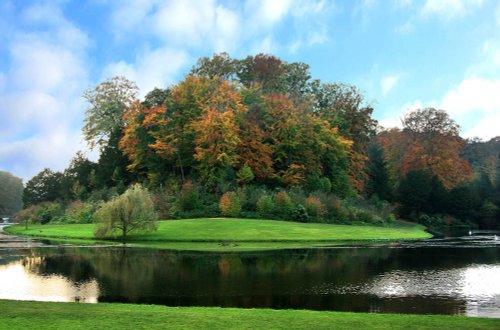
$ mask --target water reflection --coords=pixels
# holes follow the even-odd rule
[[[204,306],[290,308],[349,311],[457,314],[475,316],[500,317],[500,257],[500,248],[496,245],[477,244],[466,240],[468,246],[440,241],[436,244],[408,243],[348,248],[312,249],[249,253],[213,253],[179,252],[151,249],[70,247],[19,249],[0,249],[0,298],[62,301],[151,303],[175,306]]]
[[[0,299],[25,300],[45,301],[68,302],[76,302],[97,303],[99,295],[99,287],[96,279],[78,283],[73,282],[63,275],[55,275],[41,276],[30,271],[30,267],[22,262],[16,262],[0,266]],[[39,262],[41,258],[34,258],[32,259],[26,259],[30,264]]]

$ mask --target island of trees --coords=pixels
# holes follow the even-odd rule
[[[172,219],[220,216],[277,219],[302,222],[390,224],[397,217],[424,224],[437,231],[452,227],[498,227],[500,223],[500,137],[487,141],[462,139],[456,122],[443,110],[428,108],[411,111],[402,117],[402,128],[381,128],[372,117],[373,107],[355,86],[341,83],[325,83],[311,77],[307,63],[289,63],[271,55],[260,54],[239,60],[223,53],[199,59],[185,79],[165,89],[155,88],[141,100],[135,83],[123,77],[111,78],[84,92],[88,105],[83,133],[90,146],[100,150],[98,162],[91,161],[78,152],[63,173],[45,169],[26,183],[23,194],[24,209],[16,214],[18,221],[41,223],[90,223],[105,214],[101,206],[114,201],[128,190],[146,190],[154,210],[160,219]]]

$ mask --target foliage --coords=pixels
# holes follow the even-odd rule
[[[254,178],[255,177],[249,165],[248,167],[248,163],[245,163],[241,169],[237,172],[237,178],[238,183],[243,184],[247,184],[251,182]]]
[[[292,201],[289,195],[286,191],[283,190],[276,193],[273,198],[273,201],[275,205],[275,211],[277,216],[281,218],[289,220],[289,219],[291,215],[294,210],[294,206]]]
[[[63,175],[59,172],[54,172],[47,168],[46,168],[40,172],[27,182],[26,186],[23,192],[23,200],[24,204],[28,206],[36,204],[47,201],[54,201],[61,198],[61,183]]]
[[[200,204],[200,192],[198,186],[191,181],[188,181],[183,184],[178,196],[177,201],[177,206],[180,211],[191,211],[196,209]]]
[[[325,206],[318,197],[312,196],[310,196],[306,198],[304,202],[304,206],[307,212],[307,214],[321,221],[324,220],[325,217],[327,213],[327,210]]]
[[[124,242],[128,234],[134,231],[149,231],[156,230],[156,222],[158,218],[149,192],[144,188],[137,184],[129,188],[121,195],[112,199],[112,200],[103,204],[98,210],[95,215],[98,222],[95,232],[96,238],[102,238],[109,235],[115,236],[119,234]]]
[[[87,223],[94,223],[94,214],[96,210],[97,205],[91,202],[84,202],[77,200],[68,205],[65,211],[64,218],[64,222],[73,224],[76,223],[84,224]]]
[[[240,215],[242,207],[241,206],[241,201],[237,193],[235,192],[230,192],[223,194],[220,200],[219,205],[220,211],[223,216],[230,217],[237,217]]]
[[[262,194],[258,200],[256,206],[257,211],[260,217],[265,218],[272,217],[272,216],[275,212],[275,205],[271,196],[267,194]]]
[[[131,105],[136,98],[138,89],[135,83],[123,77],[117,76],[103,82],[94,88],[86,90],[83,96],[91,106],[86,110],[85,125],[83,129],[84,136],[91,148],[98,146],[102,148],[109,144],[109,140],[111,135],[122,127],[123,123],[123,115],[127,107]]]
[[[15,176],[8,172],[0,171],[0,214],[5,214],[12,215],[22,209],[23,201],[22,202],[23,188],[22,179]]]
[[[396,180],[411,171],[418,170],[425,170],[438,177],[445,187],[449,190],[463,183],[469,182],[472,178],[472,172],[468,162],[459,156],[464,143],[458,134],[460,128],[449,116],[445,111],[429,108],[416,110],[407,114],[402,121],[404,127],[403,130],[393,129],[379,134],[379,142],[383,148],[387,164],[392,168],[392,177]]]

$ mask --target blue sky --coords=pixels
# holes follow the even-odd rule
[[[198,0],[165,1],[155,0],[132,0],[46,1],[2,0],[0,7],[0,170],[7,170],[26,181],[45,167],[63,171],[77,150],[85,150],[90,158],[96,159],[97,153],[88,151],[81,134],[86,104],[81,96],[83,91],[112,76],[122,75],[137,82],[142,96],[155,87],[166,87],[181,80],[198,58],[226,50],[235,59],[262,52],[273,54],[288,62],[301,61],[310,65],[312,76],[326,82],[343,82],[356,85],[375,108],[374,117],[385,127],[397,126],[405,111],[429,106],[444,109],[462,126],[462,136],[488,138],[500,135],[500,2],[496,0],[371,0],[360,1],[340,0],[262,0],[232,1]]]

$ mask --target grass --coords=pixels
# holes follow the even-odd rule
[[[167,329],[228,329],[392,329],[496,329],[500,327],[500,319],[472,318],[453,316],[390,314],[378,314],[297,310],[250,309],[189,307],[170,307],[153,305],[113,304],[102,303],[96,304],[56,303],[0,300],[0,324],[4,327],[10,329]]]
[[[417,239],[428,238],[432,235],[425,232],[422,226],[379,227],[371,226],[338,225],[324,224],[308,224],[292,222],[265,220],[233,219],[191,219],[163,221],[159,222],[157,232],[130,234],[129,239],[130,244],[149,247],[200,250],[251,250],[319,246],[337,245],[346,241],[357,241],[399,239]],[[10,226],[5,229],[9,234],[31,236],[48,239],[83,240],[87,242],[94,240],[93,233],[95,225],[91,224],[80,224],[78,225],[31,225],[27,230],[21,225]]]

